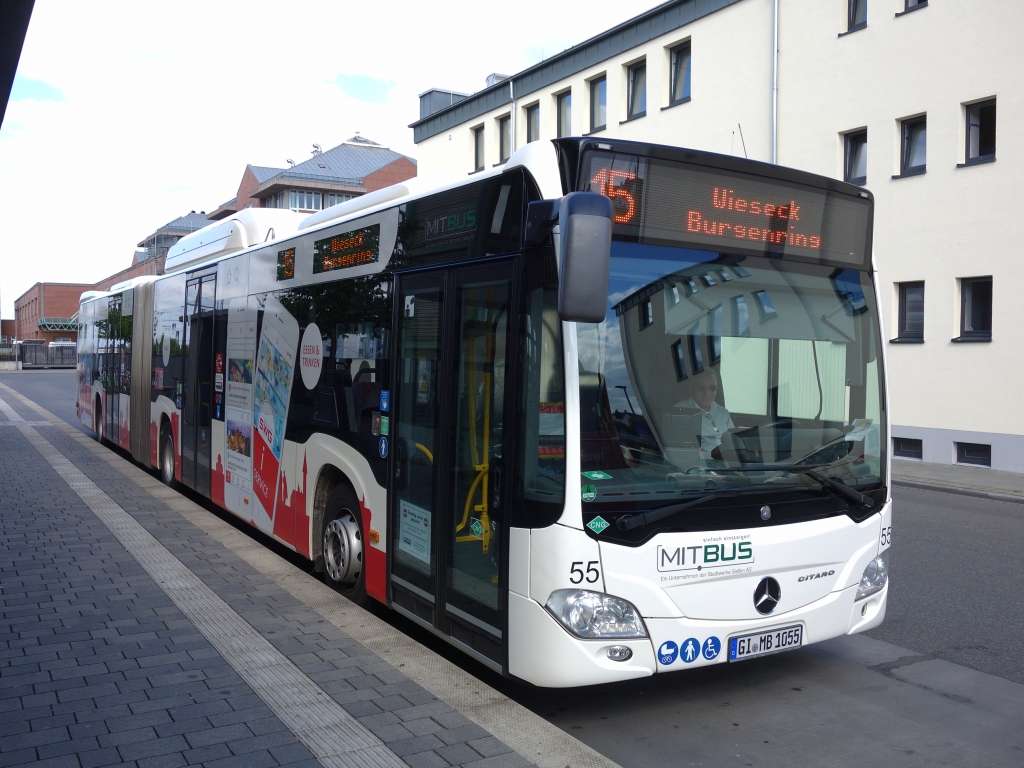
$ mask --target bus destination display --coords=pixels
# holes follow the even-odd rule
[[[723,170],[626,155],[596,152],[589,155],[582,188],[607,195],[613,202],[614,234],[641,242],[683,244],[722,251],[779,257],[792,256],[865,268],[869,262],[867,247],[868,200],[778,180],[768,181]]]
[[[379,261],[380,224],[375,224],[367,227],[340,234],[314,242],[313,259],[313,275],[346,268],[354,267]]]

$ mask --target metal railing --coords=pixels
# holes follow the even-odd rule
[[[20,362],[23,368],[74,368],[77,364],[77,344],[67,342],[41,343],[31,343],[17,342],[11,347],[0,347],[0,362]]]

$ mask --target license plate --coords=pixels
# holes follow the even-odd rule
[[[738,661],[776,653],[797,648],[802,645],[802,625],[795,625],[763,632],[738,636],[730,638],[729,645],[729,661]]]

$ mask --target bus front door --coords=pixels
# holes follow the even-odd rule
[[[504,442],[507,413],[506,374],[511,365],[513,265],[510,261],[402,277],[398,289],[398,364],[396,368],[391,445],[395,446],[390,549],[392,553],[391,589],[392,605],[500,667],[504,658],[507,529],[503,507],[504,490],[511,468]]]
[[[214,341],[214,324],[215,274],[208,274],[190,278],[186,285],[185,344],[185,384],[181,418],[182,483],[207,496],[210,494],[211,447],[214,365],[213,345]]]

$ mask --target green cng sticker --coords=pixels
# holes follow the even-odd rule
[[[586,526],[597,534],[602,533],[610,524],[600,516],[598,516],[591,520]]]
[[[591,480],[607,480],[612,479],[612,476],[604,472],[600,471],[588,471],[586,472],[582,472],[583,476]]]
[[[596,498],[597,494],[595,486],[589,484],[582,487],[581,493],[581,497],[584,502],[593,502]]]

